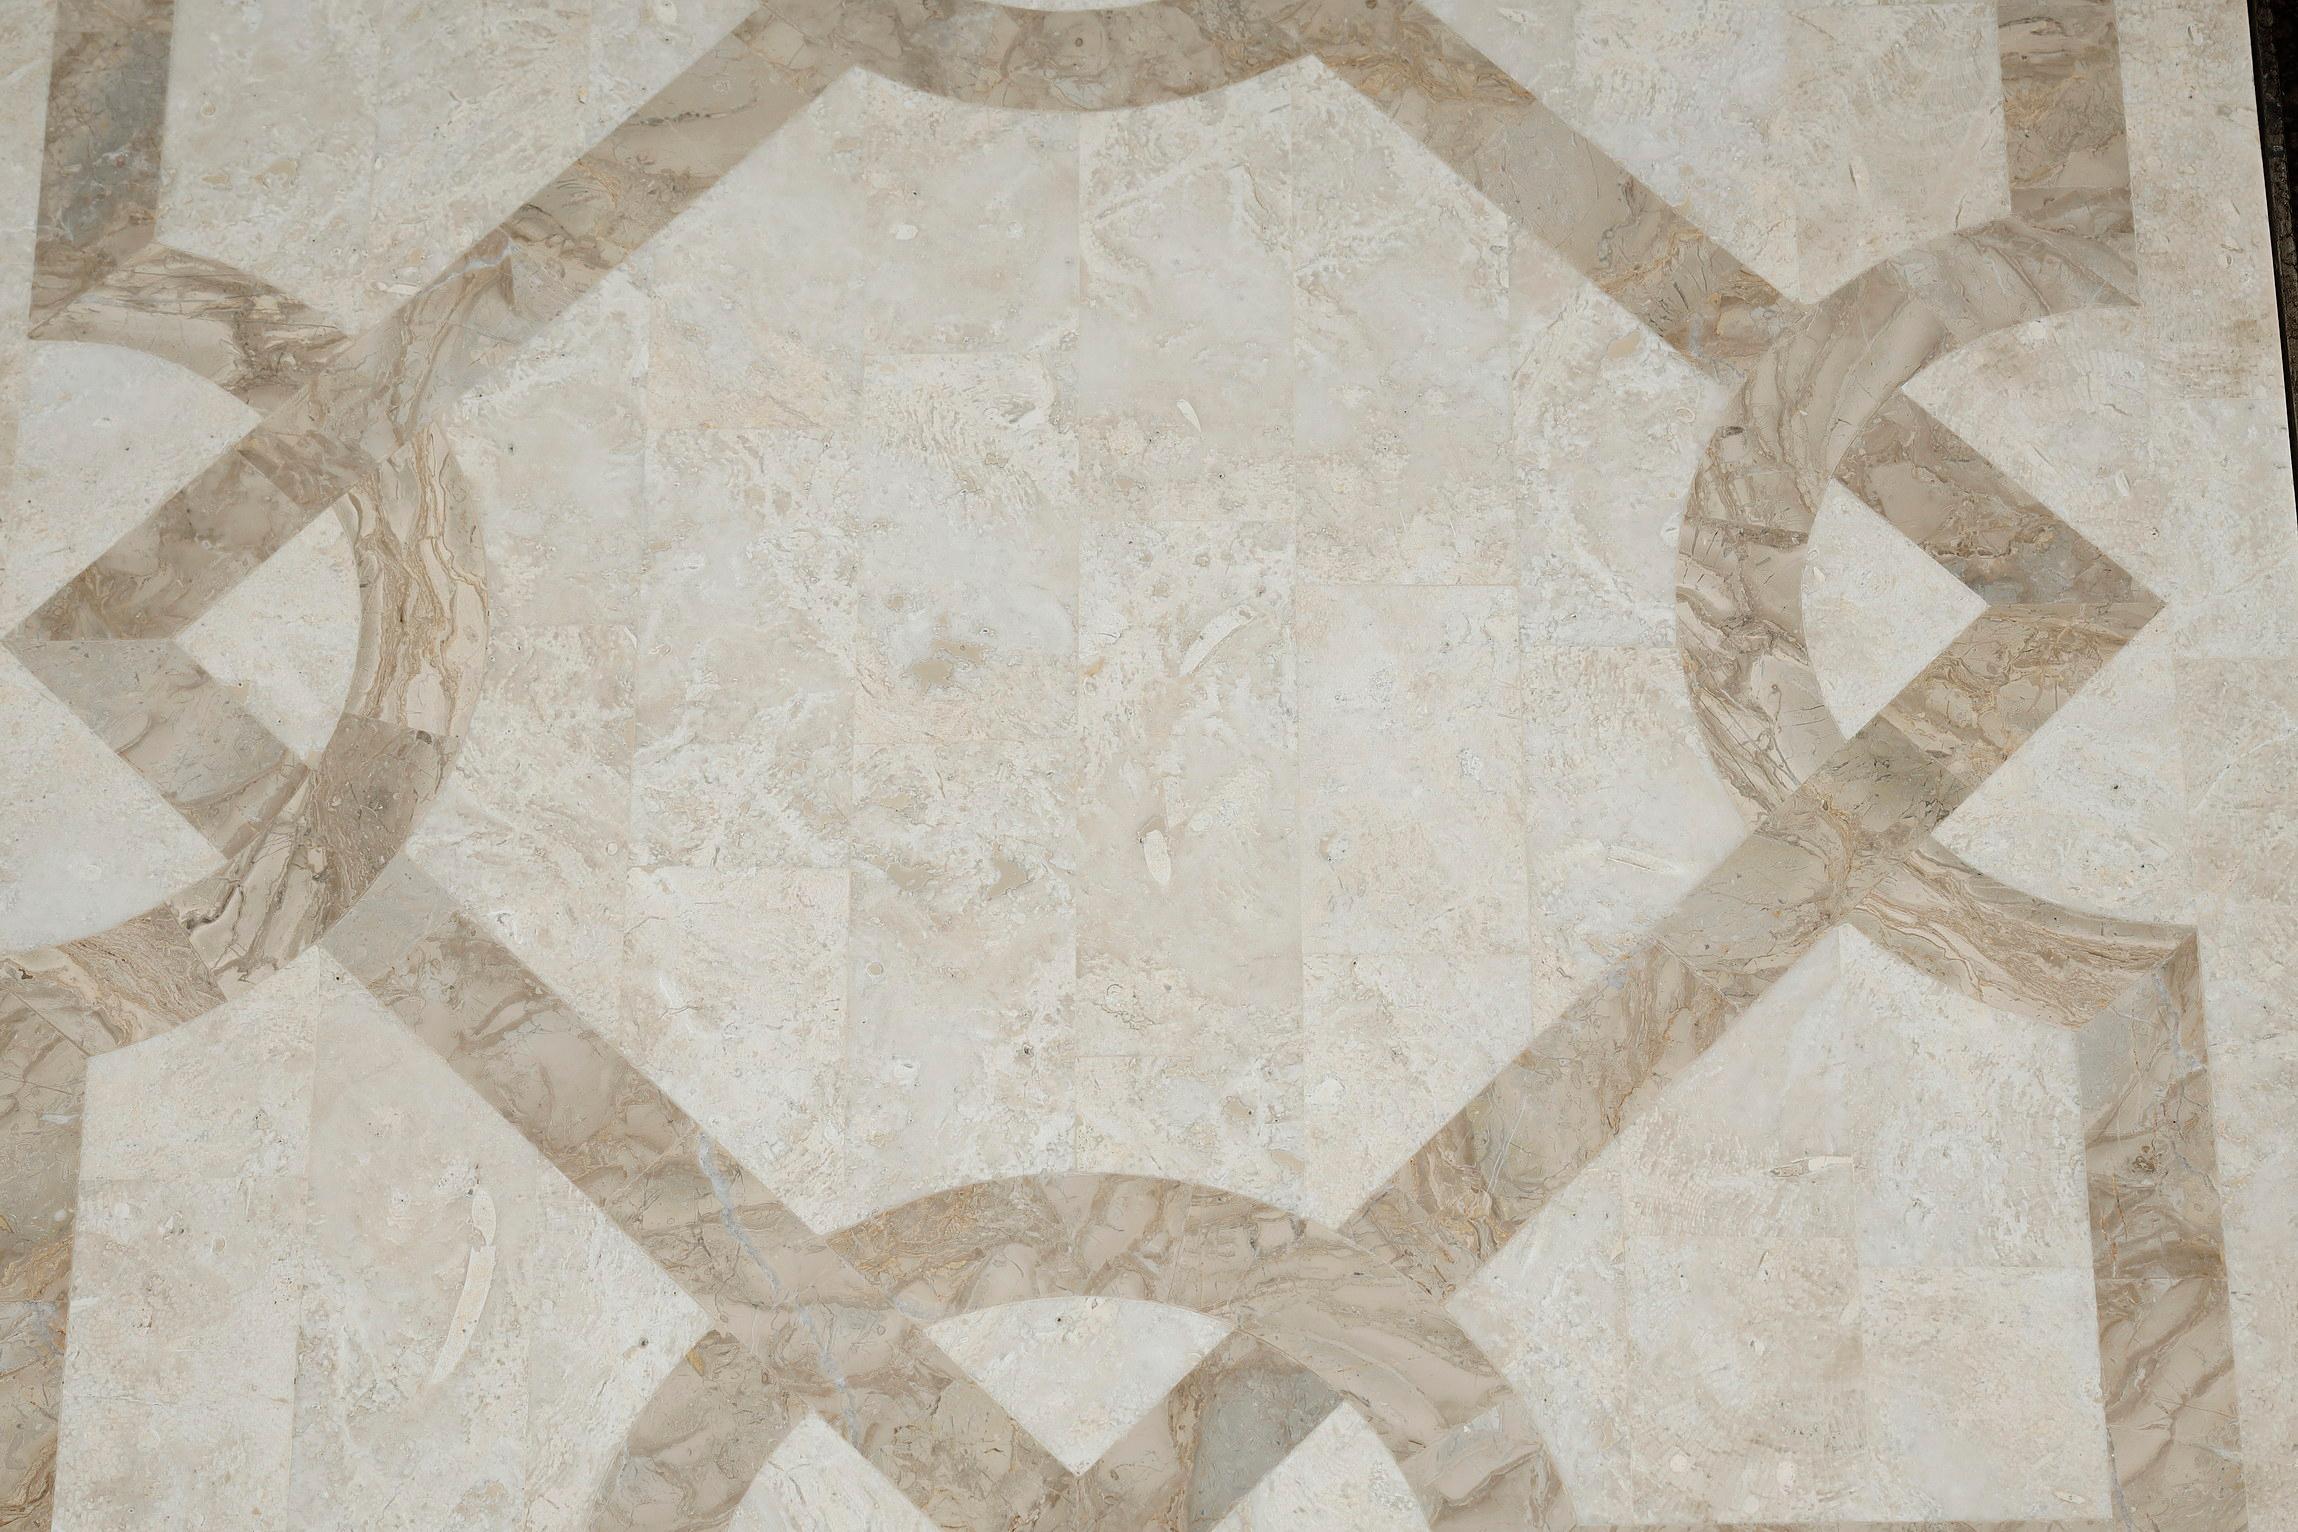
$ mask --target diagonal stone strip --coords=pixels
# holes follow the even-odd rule
[[[96,281],[115,264],[151,242],[157,212],[161,167],[161,145],[172,38],[173,0],[59,0],[56,12],[35,245],[33,315],[36,322]]]
[[[154,243],[125,258],[39,319],[30,332],[34,339],[115,344],[162,356],[212,381],[252,407],[267,412],[285,402],[303,383],[336,363],[350,339],[318,312],[228,264]]]

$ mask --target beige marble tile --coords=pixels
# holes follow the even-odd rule
[[[29,305],[40,168],[40,144],[56,7],[52,0],[12,6],[0,24],[0,86],[8,106],[0,114],[0,143],[5,143],[6,180],[0,183],[0,292],[0,312],[19,313]],[[6,493],[15,472],[17,417],[24,404],[25,373],[30,348],[15,325],[0,329],[0,493]]]
[[[853,514],[857,564],[856,735],[859,742],[1025,740],[1064,736],[1076,727],[1078,535],[1075,448],[1061,420],[1052,377],[1040,363],[1012,356],[936,356],[872,361],[863,387],[870,446],[858,476]]]
[[[2173,525],[2162,520],[2156,477],[2147,470],[2153,399],[2141,322],[2130,309],[2096,309],[2043,319],[2001,330],[1926,369],[1909,387],[1908,395],[1989,456],[2006,474],[2161,595],[2178,595],[2168,578],[2175,567]]]
[[[1307,587],[1297,595],[1296,640],[1301,681],[1301,846],[1304,951],[1320,954],[1433,951],[1485,954],[1523,950],[1527,940],[1527,887],[1521,847],[1514,836],[1526,802],[1517,602],[1512,588]]]
[[[1437,11],[1550,107],[1672,203],[1685,207],[1714,238],[1771,281],[1809,298],[1818,294],[1796,284],[1798,247],[1793,184],[1783,147],[1796,105],[1786,95],[1792,75],[1791,13],[1785,5],[1670,4],[1663,0],[1577,0],[1565,5],[1535,5],[1496,0],[1448,0]]]
[[[2191,919],[2193,903],[2185,846],[2183,774],[2176,743],[2175,628],[2167,615],[2114,659],[1939,828],[1940,843],[1974,865],[2013,885],[2078,908],[2138,919],[2176,922]]]
[[[1291,527],[1266,523],[1133,523],[1085,530],[1080,632],[1076,1047],[1087,1159],[1241,1188],[1290,1206],[1300,1200],[1303,1157],[1301,924],[1296,831],[1298,704],[1295,665],[1295,551]]]
[[[1069,1087],[1075,1046],[1067,1022],[1077,980],[1075,762],[1072,746],[1064,742],[875,746],[857,751],[847,993],[854,1100],[849,1134],[858,1173],[848,1182],[849,1216],[954,1182],[1061,1166],[1067,1162],[1075,1129]]]
[[[1307,1210],[1338,1225],[1507,1060],[1521,1049],[1546,1018],[1536,1012],[1528,958],[1522,955],[1367,954],[1310,956],[1302,963],[1307,1039],[1306,1104]]]

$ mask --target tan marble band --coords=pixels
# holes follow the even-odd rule
[[[173,0],[58,0],[36,235],[33,313],[36,321],[64,304],[115,265],[152,242],[158,202],[162,135],[172,38]]]
[[[36,338],[117,344],[161,356],[207,378],[250,405],[267,411],[282,403],[304,382],[335,363],[349,339],[323,316],[256,277],[209,258],[150,243],[112,266],[98,279],[51,309],[32,331]]]

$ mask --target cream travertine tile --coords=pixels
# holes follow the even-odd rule
[[[365,237],[357,253],[359,270],[378,286],[419,285],[512,211],[539,186],[537,171],[551,175],[651,92],[624,88],[621,100],[586,101],[592,81],[591,0],[526,0],[503,7],[388,6],[381,15],[372,74],[363,82],[373,101],[374,159]]]
[[[616,1014],[630,851],[633,639],[620,627],[536,627],[497,633],[490,644],[486,680],[462,750],[441,797],[407,841],[407,854],[465,904],[471,915],[587,1017],[602,1018]]]
[[[1541,1022],[1636,948],[1650,928],[1739,843],[1746,830],[1736,805],[1710,767],[1685,695],[1681,662],[1672,648],[1605,648],[1528,643],[1523,658],[1532,1010]]]
[[[1853,1504],[1864,1475],[1867,1441],[1860,1341],[1855,1319],[1859,1285],[1855,1255],[1847,1241],[1810,1237],[1790,1241],[1729,1234],[1657,1239],[1631,1234],[1626,1243],[1630,1366],[1641,1379],[1699,1379],[1701,1387],[1640,1395],[1630,1405],[1631,1494],[1639,1520],[1817,1520],[1841,1514]],[[1766,1422],[1753,1441],[1747,1425],[1752,1418]]]
[[[2111,1474],[2102,1411],[2090,1276],[2079,1269],[1944,1268],[1865,1270],[1857,1301],[1863,1358],[1870,1382],[1871,1438],[1882,1492],[1894,1515],[1931,1519],[2104,1517],[2111,1514]]]
[[[2157,579],[2174,606],[2161,620],[2176,625],[2181,655],[2229,659],[2298,653],[2298,527],[2283,512],[2292,478],[2286,404],[2264,391],[2240,400],[2157,397],[2150,402],[2149,467],[2165,498],[2161,515],[2180,532]]]
[[[739,0],[591,0],[588,31],[592,69],[587,94],[582,97],[593,136],[617,123],[634,106],[666,83],[748,15],[752,7]]]
[[[956,102],[872,77],[866,90],[861,171],[867,206],[855,246],[868,252],[863,342],[874,353],[1045,352],[1075,336],[1080,282],[1079,245],[1078,115],[994,109]]]
[[[1840,483],[1829,484],[1810,534],[1801,589],[1806,642],[1830,713],[1846,738],[1858,731],[1941,651],[1986,604]]]
[[[2243,1258],[2232,1283],[2231,1304],[2237,1374],[2244,1427],[2244,1490],[2246,1504],[2256,1526],[2283,1526],[2298,1518],[2298,1407],[2298,1260]]]
[[[531,0],[500,7],[438,7],[389,0],[319,7],[194,5],[178,18],[179,52],[169,95],[161,238],[269,278],[356,329],[376,321],[707,48],[746,11],[732,0],[686,0],[678,7],[628,0]]]
[[[15,469],[0,527],[0,627],[11,630],[58,588],[190,478],[259,418],[252,410],[202,378],[151,355],[108,345],[73,342],[36,342],[26,357]]]
[[[814,428],[848,425],[855,419],[861,376],[865,265],[849,255],[870,223],[863,177],[865,120],[879,86],[866,75],[851,72],[794,117],[631,259],[628,270],[648,300],[644,418],[650,430],[751,427]],[[789,237],[800,226],[810,237]]]
[[[846,978],[847,870],[657,866],[632,872],[620,1015],[602,1029],[640,1069],[677,1098],[771,1190],[818,1227],[835,1227],[851,1171],[844,1130],[848,1094]]]
[[[74,1289],[59,1436],[53,1524],[66,1532],[157,1532],[160,1528],[238,1526],[261,1532],[300,1526],[290,1503],[292,1388],[299,1285],[303,1278],[300,1177],[250,1176],[241,1181],[109,1182],[83,1177],[74,1245]]]
[[[1628,1333],[1627,1237],[1621,1169],[1616,1155],[1606,1155],[1582,1173],[1452,1301],[1449,1309],[1539,1415],[1576,1513],[1586,1521],[1624,1523],[1634,1520],[1630,1411],[1639,1387],[1631,1366]]]
[[[247,708],[289,748],[310,759],[319,755],[346,706],[360,643],[360,582],[350,538],[340,517],[323,513],[179,636],[179,644],[207,673],[239,694]]]
[[[2290,961],[2292,939],[2298,938],[2298,910],[2286,904],[2227,901],[2207,911],[2201,923],[2201,972],[2211,1054],[2218,1190],[2223,1198],[2226,1238],[2237,1274],[2248,1264],[2298,1261],[2298,1149],[2287,1130],[2288,1105],[2298,1097],[2298,975]],[[2245,1321],[2238,1301],[2237,1323],[2267,1323],[2262,1317]]]
[[[1516,494],[1525,641],[1601,645],[1659,644],[1673,642],[1677,540],[1686,498],[1704,444],[1718,422],[1726,392],[1547,247],[1519,238],[1512,249],[1511,283],[1513,452],[1521,468]]]
[[[1840,1108],[1859,1128],[1859,1247],[1864,1266],[2054,1268],[2087,1273],[2088,1256],[2074,1038],[2064,1030],[1984,1007],[1883,953],[1860,933],[1840,932],[1844,981],[1832,1005],[1841,1021],[1857,1026],[1856,1040],[1841,1061],[1848,1098]]]
[[[2245,9],[2209,0],[2128,0],[2117,8],[2140,277],[2152,381],[2164,396],[2217,399],[2272,398],[2280,391],[2278,334],[2254,88],[2249,77],[2249,31]]]
[[[1077,979],[1075,747],[1065,742],[862,746],[855,761],[852,881],[847,991],[853,1100],[848,1218],[939,1186],[1066,1165],[1073,1136],[1071,1007]]]
[[[633,766],[633,832],[638,859],[724,867],[843,867],[846,857],[855,680],[856,530],[850,507],[859,492],[857,452],[848,440],[774,431],[657,432],[646,454],[645,552],[634,698],[637,735]]]
[[[1303,951],[1321,954],[1428,951],[1485,954],[1525,950],[1528,888],[1517,828],[1523,823],[1526,788],[1517,600],[1513,587],[1302,587],[1297,594],[1296,638],[1301,686]]]
[[[648,377],[649,301],[626,273],[616,272],[568,308],[495,374],[468,393],[447,422],[446,434],[472,493],[486,540],[491,621],[499,627],[635,621],[646,477],[643,381]]]
[[[1304,456],[1299,483],[1300,560],[1304,578],[1333,583],[1502,584],[1514,578],[1515,481],[1506,458],[1511,412],[1508,330],[1511,234],[1506,218],[1444,163],[1320,63],[1288,71],[1294,144],[1292,198],[1293,442]]]
[[[93,934],[139,914],[218,866],[216,851],[12,654],[0,652],[0,711],[10,722],[0,748],[0,934],[0,950],[16,951]]]
[[[927,1532],[934,1524],[817,1415],[802,1419],[769,1458],[728,1525],[729,1532]]]
[[[1065,737],[1077,727],[1077,601],[1079,524],[1076,505],[1076,453],[1047,370],[1035,361],[1012,356],[891,357],[870,363],[865,389],[868,438],[851,506],[858,563],[856,737],[867,743],[925,740],[1018,740]]]
[[[1312,1431],[1215,1528],[1215,1532],[1288,1532],[1313,1527],[1345,1526],[1365,1532],[1410,1532],[1426,1524],[1411,1488],[1367,1421],[1345,1403]]]
[[[1166,1305],[1109,1297],[1034,1299],[940,1320],[927,1328],[935,1343],[1005,1406],[1073,1472],[1084,1473],[1231,1330],[1229,1322]]]
[[[1796,194],[1796,292],[1816,298],[1901,249],[1954,229],[1974,227],[2010,213],[1998,48],[1998,7],[1989,3],[1933,3],[1917,5],[1802,4],[1792,8],[1788,31],[1791,71],[1786,89],[1793,102],[1784,130]]]
[[[568,1532],[588,1527],[598,1463],[616,1448],[652,1388],[707,1326],[694,1302],[364,991],[323,1019],[311,1132],[308,1228],[312,1249],[295,1372],[294,1526],[320,1529],[492,1528]]]
[[[150,1529],[234,1525],[261,1529],[297,1527],[290,1488],[298,1311],[310,1270],[304,1207],[309,1158],[315,1035],[323,1019],[365,998],[355,982],[323,954],[312,953],[263,988],[173,1033],[97,1058],[90,1067],[60,1432],[55,1521],[63,1529]]]
[[[2290,902],[2294,892],[2293,851],[2298,838],[2298,750],[2298,679],[2281,659],[2180,660],[2175,667],[2180,743],[2188,815],[2190,867],[2197,907],[2205,914],[2227,902]]]
[[[361,327],[389,311],[399,297],[378,287],[387,269],[366,259],[378,148],[376,83],[388,43],[389,19],[361,0],[329,0],[322,5],[234,5],[225,0],[197,0],[177,12],[167,95],[158,238],[255,274],[346,323]]]
[[[569,176],[561,164],[749,9],[741,0],[274,1],[113,18],[66,53],[43,281],[92,276],[142,235],[146,163],[166,162],[161,234],[243,260],[357,326],[530,193],[508,266],[484,258],[379,351],[172,500],[42,621],[173,630],[299,745],[329,723],[299,626],[348,608],[340,570],[295,544],[227,594],[245,549],[284,539],[501,353],[452,421],[466,476],[429,436],[357,511],[369,645],[322,771],[229,876],[112,937],[0,965],[0,1065],[33,1033],[97,1049],[189,1020],[231,990],[318,1013],[316,1065],[254,1054],[240,1070],[318,1101],[317,1184],[90,1178],[65,1507],[80,1523],[586,1528],[624,1493],[737,1526],[2251,1522],[2288,1508],[2292,1092],[2285,1019],[2297,536],[2260,258],[2238,6],[1441,1],[1538,99],[1410,6],[1299,11],[1323,59],[1278,63],[1238,6],[1051,15],[780,0]],[[1067,1507],[1056,1462],[985,1390],[943,1368],[900,1313],[1061,1291],[1183,1293],[1248,1317]],[[1798,516],[1875,400],[1866,381],[2009,315],[2116,298],[2124,273],[2119,100],[2139,164],[2140,308],[2014,329],[1917,378],[1956,444],[1898,404],[1845,472],[1995,595],[2115,582],[2020,484],[2170,602],[1996,615],[1624,964],[1741,831],[1716,774],[1786,795],[1973,601],[1836,492],[1803,559]],[[68,331],[230,351],[265,408],[333,342],[236,278],[160,252],[127,266]],[[227,688],[92,698],[111,678],[175,677],[155,641],[25,650],[211,830]],[[39,1488],[65,1243],[0,1228],[0,1501]],[[252,1133],[217,1070],[182,1065],[172,1038],[99,1062],[153,1081],[154,1124],[90,1112],[92,1165],[191,1164]],[[1134,1399],[1033,1366],[1164,1358],[1104,1303],[1052,1347],[971,1341],[1049,1435]],[[102,882],[169,835],[37,739],[29,812],[53,815]],[[126,526],[77,421],[50,453],[70,508],[25,522],[36,599]],[[206,1374],[196,1407],[113,1386],[120,1315],[176,1304],[196,1363],[244,1322],[257,1343]],[[413,826],[412,856],[336,929],[417,1040],[268,972],[351,906]],[[1941,228],[2030,215],[1911,253],[1808,322],[1727,250],[1804,296]],[[944,1191],[840,1252],[907,1274],[875,1294],[803,1228]],[[2206,1006],[2173,929],[1967,883],[1954,857],[2074,906],[2177,919],[2191,870]],[[1460,1289],[1500,1385],[1412,1279]],[[25,1142],[78,1160],[69,1086]],[[135,394],[124,463],[184,424]],[[1704,446],[1713,509],[1680,561],[1681,510]],[[2005,757],[1909,872],[1892,855]],[[1962,995],[2061,1021],[2141,981],[2082,1035]]]
[[[1294,160],[1292,76],[1301,64],[1206,94],[1137,111],[1087,116],[1079,127],[1083,305],[1078,324],[1074,385],[1081,428],[1093,444],[1094,487],[1144,517],[1233,513],[1275,518],[1284,512],[1264,496],[1231,508],[1227,496],[1232,481],[1255,470],[1276,479],[1291,453],[1294,384],[1293,325]]]
[[[1076,1044],[1089,1158],[1230,1186],[1292,1205],[1302,1192],[1302,1055],[1293,530],[1284,523],[1089,523],[1083,535],[1080,613]]]

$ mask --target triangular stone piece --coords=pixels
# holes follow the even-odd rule
[[[1831,483],[1810,535],[1802,596],[1807,640],[1824,699],[1846,737],[1862,727],[1984,609],[1985,602],[1842,485]]]
[[[310,757],[323,748],[335,729],[350,686],[360,635],[359,586],[349,538],[337,516],[324,512],[179,635],[178,644],[213,677],[240,692],[246,707],[294,752]]]
[[[810,1415],[800,1422],[774,1451],[741,1502],[726,1532],[934,1532],[934,1525],[890,1480],[818,1416]]]
[[[1083,1473],[1230,1332],[1229,1324],[1184,1309],[1138,1300],[1095,1297],[1030,1300],[945,1319],[928,1327],[931,1338],[1025,1428],[1073,1472]]]
[[[1371,1426],[1353,1409],[1345,1405],[1335,1410],[1289,1454],[1218,1525],[1214,1532],[1278,1532],[1298,1528],[1347,1528],[1354,1532],[1416,1532],[1427,1525],[1409,1483]]]

